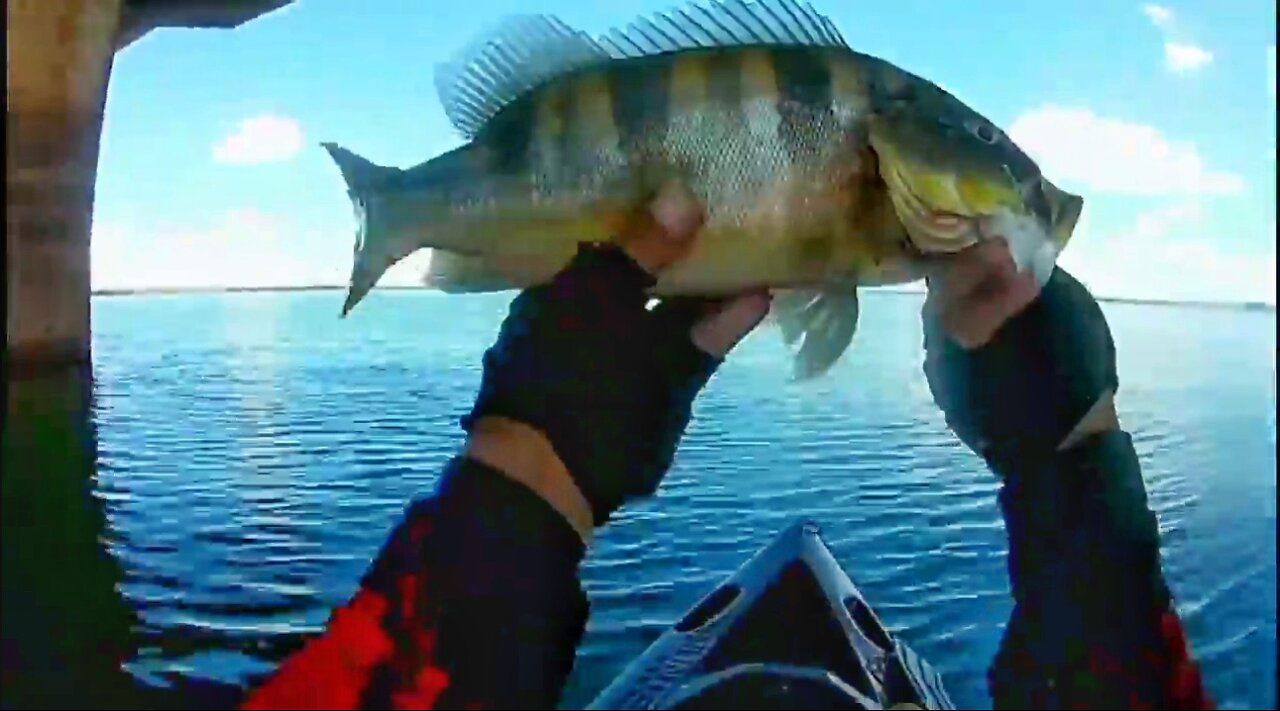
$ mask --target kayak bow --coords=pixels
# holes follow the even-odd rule
[[[711,709],[734,708],[773,709],[877,709],[898,708],[955,709],[937,672],[908,646],[888,632],[820,536],[818,526],[808,520],[792,524],[705,597],[625,669],[588,707],[596,709]]]

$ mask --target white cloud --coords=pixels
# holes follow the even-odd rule
[[[1212,61],[1213,54],[1199,46],[1175,42],[1166,42],[1164,46],[1165,50],[1166,66],[1175,73],[1181,73],[1196,70]]]
[[[197,288],[286,286],[347,284],[350,265],[349,250],[336,251],[331,260],[297,245],[315,242],[316,235],[296,229],[284,220],[253,210],[239,210],[230,212],[204,226],[175,228],[141,228],[123,225],[94,225],[91,244],[91,276],[93,289]]]
[[[265,114],[242,120],[234,132],[223,138],[213,149],[213,158],[216,162],[227,164],[254,164],[276,162],[290,159],[302,148],[304,137],[300,125],[292,118]]]
[[[1193,143],[1168,139],[1155,127],[1097,115],[1088,109],[1047,105],[1022,113],[1013,123],[1009,132],[1014,141],[1037,161],[1047,176],[1059,185],[1123,194],[1148,196],[1240,193],[1245,187],[1243,179],[1234,173],[1209,169]]]
[[[1143,11],[1153,23],[1158,27],[1166,27],[1172,24],[1173,18],[1173,12],[1167,7],[1155,4],[1147,4],[1142,7]]]
[[[379,281],[377,286],[405,286],[418,287],[422,286],[422,276],[429,265],[431,250],[427,249],[421,249],[398,262],[389,268]]]
[[[1179,226],[1194,223],[1199,223],[1203,218],[1204,213],[1200,202],[1188,202],[1186,203],[1177,203],[1139,214],[1132,231],[1134,236],[1141,238],[1160,238]]]
[[[1099,296],[1180,301],[1236,302],[1254,301],[1276,304],[1276,266],[1273,224],[1257,243],[1266,246],[1258,251],[1227,249],[1206,236],[1205,213],[1199,202],[1176,202],[1139,215],[1129,228],[1097,232],[1083,222],[1062,256],[1060,263]]]
[[[337,230],[342,234],[319,234],[301,229],[286,219],[249,209],[228,212],[203,225],[142,228],[117,224],[94,224],[91,245],[91,276],[93,289],[194,289],[240,287],[310,286],[318,285],[347,286],[351,267],[350,234],[344,225]],[[421,286],[421,276],[428,263],[430,252],[424,248],[391,267],[379,282],[379,286]]]
[[[1170,8],[1156,4],[1144,4],[1141,10],[1161,33],[1164,39],[1163,45],[1166,69],[1175,73],[1188,73],[1206,66],[1213,60],[1213,53],[1189,40],[1179,28],[1175,15]]]

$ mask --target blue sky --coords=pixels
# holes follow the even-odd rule
[[[459,143],[435,97],[433,67],[508,13],[552,12],[571,25],[595,33],[680,3],[631,0],[590,3],[493,1],[475,4],[413,0],[303,0],[233,31],[168,29],[151,33],[116,57],[103,135],[93,237],[94,288],[250,285],[345,284],[350,268],[354,221],[341,178],[318,143],[333,140],[380,164],[408,167]],[[1275,302],[1276,157],[1275,4],[1250,0],[1145,4],[1119,0],[942,2],[938,0],[814,0],[813,7],[831,17],[854,49],[877,55],[939,84],[1006,129],[1057,184],[1086,196],[1086,215],[1061,261],[1102,296]],[[383,283],[413,283],[425,260],[418,258],[394,270]]]

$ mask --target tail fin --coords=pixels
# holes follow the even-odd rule
[[[390,253],[391,246],[370,238],[369,212],[366,208],[366,196],[380,187],[388,183],[391,177],[400,173],[399,169],[379,166],[334,143],[328,142],[320,144],[329,154],[341,172],[351,199],[357,223],[354,257],[349,288],[342,310],[344,317],[363,299],[390,265],[406,254],[394,255]]]
[[[389,176],[400,173],[400,169],[380,166],[332,142],[325,142],[320,145],[327,151],[339,169],[350,193],[354,199],[386,183]]]

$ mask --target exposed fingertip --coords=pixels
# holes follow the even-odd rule
[[[1004,281],[1011,281],[1017,279],[1020,275],[1017,264],[1012,255],[1008,250],[1001,250],[994,259],[994,273],[997,278]]]
[[[771,306],[771,296],[766,292],[759,293],[751,292],[740,296],[731,301],[715,318],[737,325],[745,325],[749,328],[757,324],[766,317]]]
[[[760,310],[766,313],[771,306],[773,298],[772,293],[766,289],[762,289],[745,293],[738,297],[738,301],[743,303],[752,308]]]
[[[1011,259],[1009,244],[1005,238],[999,236],[995,236],[983,241],[981,254],[987,263],[995,265],[1000,265],[1005,261]]]
[[[692,329],[691,337],[694,343],[700,350],[717,357],[723,357],[744,337],[764,320],[768,313],[771,303],[771,297],[768,292],[761,291],[744,294],[733,299],[722,308],[699,322]]]
[[[662,186],[650,207],[650,212],[654,219],[663,229],[664,237],[680,241],[689,239],[703,223],[704,219],[703,209],[698,200],[686,186],[678,182],[668,182]]]

